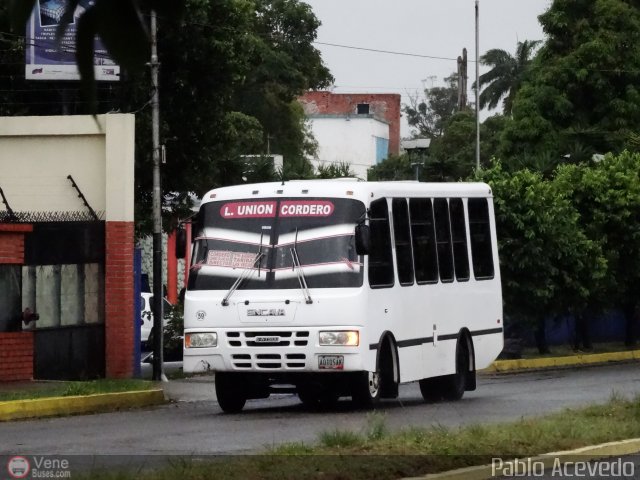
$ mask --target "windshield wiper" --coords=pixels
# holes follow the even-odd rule
[[[299,259],[297,249],[297,242],[298,230],[296,227],[296,232],[294,244],[292,248],[290,248],[290,252],[292,259],[292,268],[295,269],[302,292],[304,297],[307,304],[311,304],[314,302],[311,298],[304,273],[301,265]]]
[[[246,280],[256,271],[254,268],[257,262],[259,262],[265,254],[262,252],[258,252],[254,261],[251,266],[245,268],[240,276],[238,277],[225,296],[222,301],[222,306],[229,306],[229,299],[232,295],[239,287],[242,283]]]
[[[260,274],[260,270],[261,260],[265,255],[263,251],[263,240],[264,232],[262,232],[260,239],[260,245],[256,257],[253,262],[250,266],[245,268],[239,277],[238,277],[225,296],[222,301],[223,306],[229,306],[229,299],[233,294],[240,286],[240,285],[252,275],[255,270],[256,263],[258,263],[258,275]]]

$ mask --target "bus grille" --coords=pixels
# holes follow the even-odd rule
[[[303,347],[308,345],[309,331],[230,331],[226,333],[228,345],[231,347],[260,347],[264,348],[273,347]]]
[[[237,369],[261,369],[265,370],[282,369],[304,369],[307,355],[298,353],[296,354],[287,354],[283,355],[279,354],[232,354],[233,367]]]

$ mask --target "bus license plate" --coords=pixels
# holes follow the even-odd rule
[[[331,369],[342,370],[344,367],[344,355],[319,355],[319,369]]]

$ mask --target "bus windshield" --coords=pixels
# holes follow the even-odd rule
[[[354,226],[365,218],[365,208],[362,202],[351,199],[327,198],[279,198],[210,202],[202,205],[196,228],[188,288],[192,290],[228,290],[240,276],[245,275],[238,290],[263,289],[295,289],[300,288],[294,257],[310,288],[333,288],[360,287],[363,282],[362,260],[355,252]]]

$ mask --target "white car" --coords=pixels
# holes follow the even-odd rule
[[[148,342],[151,331],[153,326],[154,320],[152,308],[153,308],[153,294],[148,292],[142,292],[141,295],[141,336],[140,336],[142,345],[149,347]],[[173,305],[165,298],[163,298],[164,326],[166,327],[168,320],[167,315]]]

